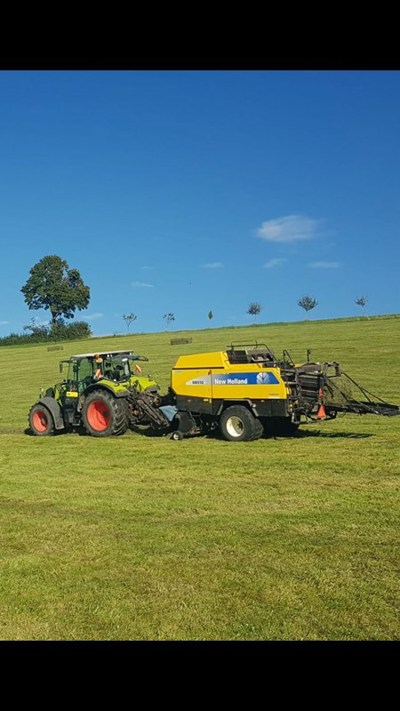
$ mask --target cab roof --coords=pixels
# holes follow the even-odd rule
[[[94,358],[97,354],[101,357],[107,357],[124,354],[122,355],[130,356],[134,355],[132,350],[117,350],[115,351],[98,351],[91,353],[78,354],[71,356],[70,360],[75,359],[90,358]]]

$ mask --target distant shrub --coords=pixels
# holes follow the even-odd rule
[[[92,332],[88,323],[81,321],[78,321],[67,324],[63,322],[58,322],[51,326],[30,327],[23,330],[32,330],[30,334],[24,333],[22,334],[12,333],[0,339],[0,346],[29,344],[85,339],[92,336]]]
[[[50,340],[58,341],[63,340],[76,340],[90,337],[92,334],[89,324],[87,322],[79,321],[68,323],[68,324],[62,322],[53,324],[49,333]]]
[[[32,341],[32,336],[30,335],[12,333],[7,336],[0,339],[0,345],[20,345],[20,344],[36,342],[37,341]]]

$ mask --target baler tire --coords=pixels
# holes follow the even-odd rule
[[[170,435],[170,439],[174,441],[181,441],[184,437],[183,433],[178,430],[176,430]]]
[[[44,405],[37,403],[30,408],[29,417],[29,422],[32,433],[36,436],[49,436],[54,434],[55,429],[55,425],[53,417],[49,410]]]
[[[224,410],[220,418],[219,427],[224,438],[229,441],[253,441],[259,439],[263,433],[263,426],[259,419],[257,419],[247,407],[239,405],[237,406],[233,405]]]
[[[105,390],[98,390],[91,392],[87,397],[82,408],[82,422],[85,429],[88,434],[99,437],[114,436],[118,436],[124,434],[128,428],[129,416],[128,405],[125,398],[117,398]]]

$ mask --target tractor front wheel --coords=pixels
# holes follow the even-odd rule
[[[37,436],[46,436],[54,434],[55,427],[53,418],[50,412],[46,407],[39,403],[32,407],[29,413],[29,422],[32,433]]]
[[[82,412],[82,422],[87,433],[93,436],[102,437],[114,435],[121,435],[125,433],[128,427],[128,407],[125,398],[116,398],[110,393],[104,390],[96,390],[88,395],[83,405]]]
[[[219,424],[221,433],[226,440],[233,441],[247,441],[259,439],[263,432],[263,427],[260,421],[245,406],[230,406],[222,413]]]

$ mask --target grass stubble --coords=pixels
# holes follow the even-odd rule
[[[332,422],[303,426],[293,438],[269,437],[250,443],[230,443],[216,437],[196,437],[179,442],[129,432],[118,438],[97,439],[74,433],[46,438],[35,438],[26,433],[28,408],[36,400],[40,387],[58,381],[58,361],[76,352],[94,351],[93,341],[64,345],[64,353],[47,351],[46,346],[1,348],[5,374],[17,366],[22,375],[14,380],[3,378],[0,417],[0,636],[1,640],[347,640],[398,640],[400,636],[399,611],[399,418],[347,415]],[[391,402],[400,404],[399,367],[399,319],[374,319],[274,325],[192,332],[186,352],[222,349],[233,340],[266,342],[276,350],[314,348],[313,360],[338,360],[357,381]],[[181,349],[169,345],[170,333],[97,340],[95,348],[131,348],[149,356],[151,370],[165,392],[169,382],[169,371]]]

